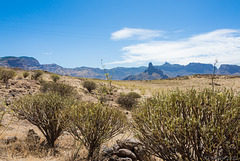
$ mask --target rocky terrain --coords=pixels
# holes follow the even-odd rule
[[[0,125],[0,160],[62,160],[62,161],[70,159],[76,152],[76,149],[78,146],[70,134],[66,132],[63,134],[61,136],[57,142],[56,152],[46,151],[41,151],[42,145],[40,144],[44,144],[44,137],[40,130],[35,126],[25,120],[19,120],[10,109],[9,109],[14,101],[26,95],[33,95],[40,92],[42,81],[47,82],[52,82],[51,73],[47,72],[44,72],[40,80],[35,80],[31,79],[31,75],[35,72],[27,71],[31,74],[27,77],[23,79],[23,74],[26,70],[14,69],[17,74],[14,78],[9,80],[9,84],[8,88],[0,81],[0,112],[2,115],[2,111],[8,111],[4,115],[4,117]],[[78,94],[77,98],[82,101],[87,102],[93,102],[97,103],[102,95],[101,91],[101,87],[106,85],[107,87],[107,82],[95,80],[97,84],[97,89],[90,93],[82,84],[86,79],[81,79],[75,78],[68,76],[60,76],[60,80],[57,81],[60,83],[68,84],[74,87]],[[117,97],[119,96],[121,91],[130,91],[129,89],[124,90],[124,88],[114,84],[112,94],[107,98],[109,101],[109,105],[113,108],[121,108],[116,102]],[[86,153],[86,149],[82,148],[79,153],[84,156]],[[112,142],[116,142],[116,140],[120,138],[116,137]],[[127,137],[124,135],[120,136],[121,138]],[[131,116],[128,112],[128,117],[132,117]],[[111,145],[105,144],[106,147]],[[130,134],[125,134],[128,136]]]

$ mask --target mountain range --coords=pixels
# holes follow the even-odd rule
[[[142,67],[134,67],[130,68],[120,67],[109,69],[107,69],[107,73],[111,75],[113,80],[134,80],[142,78],[145,79],[159,79],[171,77],[183,76],[197,74],[212,74],[214,68],[212,64],[192,63],[187,65],[171,64],[166,62],[165,64],[157,66],[153,66],[151,62],[148,67],[140,66]],[[18,57],[9,56],[5,57],[0,57],[0,66],[12,68],[18,68],[26,70],[35,70],[39,69],[63,75],[67,75],[79,77],[92,78],[101,79],[105,79],[105,73],[103,69],[97,68],[86,67],[66,68],[60,66],[56,64],[40,64],[35,58],[29,57]],[[216,74],[225,75],[240,75],[240,66],[236,65],[223,64],[217,69],[216,67]],[[136,76],[142,73],[142,76],[138,78],[132,76]]]

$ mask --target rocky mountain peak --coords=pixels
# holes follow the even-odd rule
[[[154,68],[152,62],[150,62],[148,66],[147,70],[145,70],[145,73],[149,73],[147,74],[151,75],[155,72],[157,72],[157,69]]]
[[[148,73],[148,75],[152,75],[154,73],[158,74],[162,77],[167,78],[167,76],[163,74],[162,70],[160,69],[155,68],[152,63],[151,61],[148,66],[147,70],[144,71],[144,73]]]
[[[168,78],[168,76],[164,74],[162,70],[160,69],[155,68],[151,62],[150,62],[147,69],[144,72],[137,75],[131,75],[123,79],[124,80],[147,80],[160,79],[164,79]]]
[[[148,66],[149,70],[150,69],[154,68],[152,62],[150,62]]]

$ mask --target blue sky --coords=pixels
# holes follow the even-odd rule
[[[65,67],[78,67],[82,66],[95,67],[101,67],[101,58],[108,68],[123,66],[127,67],[147,65],[150,61],[157,65],[167,62],[173,63],[186,64],[190,62],[214,63],[217,58],[220,65],[226,63],[240,65],[240,0],[56,0],[0,0],[0,56],[29,56],[38,59],[41,64],[46,64],[55,63]]]

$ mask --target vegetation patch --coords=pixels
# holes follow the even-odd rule
[[[83,82],[83,87],[85,88],[90,92],[95,89],[97,88],[97,84],[96,83],[92,81],[87,80]]]
[[[35,70],[33,71],[34,73],[31,78],[34,80],[38,80],[40,77],[41,76],[42,76],[44,72],[41,70]]]
[[[26,78],[30,75],[29,72],[25,71],[24,73],[23,71],[23,77]]]
[[[129,110],[133,110],[131,109],[138,104],[138,98],[142,98],[141,97],[138,93],[134,92],[130,92],[127,94],[122,94],[118,97],[117,102],[118,104]]]
[[[47,142],[47,146],[51,148],[53,148],[55,144],[56,139],[61,135],[64,129],[65,125],[67,121],[67,117],[65,109],[71,107],[77,102],[70,97],[66,97],[62,96],[58,93],[48,92],[50,93],[42,93],[31,96],[32,95],[26,96],[24,97],[15,102],[14,103],[12,107],[13,110],[20,119],[25,119],[27,120],[34,125],[38,127],[45,137]]]
[[[71,134],[85,146],[88,152],[87,160],[99,160],[99,154],[100,146],[105,142],[117,135],[123,132],[126,126],[126,117],[124,113],[116,109],[102,106],[101,104],[84,103],[79,104],[79,105],[69,109],[70,113],[70,117],[71,122],[69,126],[69,130]]]
[[[58,93],[62,96],[75,96],[77,95],[77,91],[74,89],[75,88],[71,86],[66,84],[60,83],[49,82],[45,82],[41,84],[41,86],[40,91],[44,93],[50,92],[54,92]]]
[[[213,91],[208,89],[198,92],[193,89],[185,92],[179,90],[173,91],[167,94],[159,94],[149,99],[143,103],[140,108],[136,109],[133,115],[134,124],[133,125],[135,134],[147,148],[150,153],[164,160],[233,160],[240,157],[240,109],[240,97],[229,90],[219,91]]]
[[[14,70],[10,69],[8,69],[0,68],[0,81],[1,79],[3,83],[6,84],[6,88],[8,88],[8,83],[9,79],[11,79],[15,77],[16,76],[16,72]]]
[[[51,74],[51,79],[56,83],[60,78],[60,76],[56,74]]]

